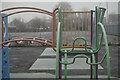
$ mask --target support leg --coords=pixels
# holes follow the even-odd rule
[[[96,79],[98,79],[98,63],[96,66]],[[98,61],[98,53],[95,54],[95,60],[97,64]]]
[[[92,69],[92,65],[90,65],[91,75],[90,74],[90,79],[94,78],[92,76],[93,72]],[[90,61],[92,64],[92,54],[90,57]]]
[[[59,62],[59,79],[62,79],[62,64]],[[61,61],[62,59],[62,55],[60,53],[59,57],[59,61]]]
[[[67,61],[67,53],[65,53],[64,56],[65,56],[64,59],[64,64],[65,62],[64,67],[64,80],[67,80],[67,63],[66,65]]]
[[[0,80],[2,79],[2,48],[0,44],[0,47]],[[0,13],[0,43],[2,42],[2,30],[1,32],[2,28],[2,17]]]
[[[94,80],[96,80],[96,65],[92,65],[92,72],[93,74],[92,75]],[[92,62],[95,63],[95,56],[96,55],[92,54]]]

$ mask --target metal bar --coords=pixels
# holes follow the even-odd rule
[[[78,33],[78,37],[80,37],[80,13],[78,13],[78,32],[77,30]],[[80,39],[78,42],[78,46],[80,46]]]
[[[91,37],[92,39],[91,32],[91,13],[87,14],[89,15],[88,20],[88,28],[89,34],[88,32],[89,36],[89,44],[92,48],[91,43]]]
[[[59,79],[62,79],[62,64],[59,62]],[[59,61],[63,61],[62,60],[62,56],[63,55],[59,54]]]
[[[60,28],[60,24],[61,25],[59,21],[57,31],[57,43],[55,44],[57,44],[56,48],[57,46],[56,53],[56,80],[60,79],[59,78],[59,60],[60,48],[60,30],[61,32]]]
[[[41,11],[37,11],[29,10],[22,10],[24,11],[19,11],[8,14],[3,17],[9,16],[20,13],[31,12],[41,13],[46,14],[52,16],[52,14]]]
[[[93,69],[92,71],[93,68],[91,64],[90,66],[90,72],[91,70],[90,78],[93,79],[92,73],[93,75]],[[92,55],[90,55],[90,62],[93,63],[92,60]]]
[[[2,78],[5,79],[9,80],[10,76],[10,72],[9,67],[10,69],[9,64],[9,51],[8,46],[7,46],[3,48],[2,55],[2,71],[3,69],[2,74]],[[8,39],[8,17],[4,17],[4,19],[3,17],[4,23],[5,27],[4,25],[5,30],[4,34],[5,36],[4,37],[4,41],[7,41]]]
[[[88,43],[89,40],[89,36],[88,38],[87,34],[90,34],[86,32],[88,28],[88,20],[89,18],[88,13],[85,13],[85,36]]]
[[[85,46],[81,45],[83,46],[74,46],[75,49],[76,48],[85,48]],[[72,48],[73,46],[64,46],[61,48]],[[86,46],[86,48],[92,48],[90,46]]]
[[[64,64],[65,62],[64,67],[64,80],[67,80],[67,63],[66,65],[67,61],[67,53],[65,53],[64,56]]]
[[[91,9],[91,48],[93,46],[92,41],[93,43],[92,39],[93,41],[93,11]]]
[[[71,22],[71,28],[70,33],[71,31],[71,36],[73,36],[72,33],[73,25],[73,21],[72,12],[71,15],[71,20],[70,18]],[[72,45],[72,37],[71,39],[71,47]]]
[[[98,79],[98,64],[96,64],[96,79]],[[95,62],[98,63],[98,53],[95,53]]]
[[[69,20],[68,21],[68,27],[69,25],[68,30],[69,28],[68,33],[68,45],[69,43],[68,47],[69,46],[71,42],[70,37],[71,37],[70,33],[71,27],[70,22],[71,24],[70,16],[71,16],[69,12],[68,16]]]
[[[61,29],[62,31],[61,27],[62,17],[61,11],[61,7],[59,7],[58,12],[58,24],[57,33],[57,37],[56,41],[57,39],[56,48],[56,80],[60,79],[59,78],[59,61],[60,63],[59,59],[60,55],[59,57],[61,46]]]
[[[110,74],[111,76],[110,69],[110,56],[108,43],[106,33],[104,27],[102,23],[98,23],[98,24],[101,28],[103,33],[104,43],[105,41],[105,47],[107,55],[106,58],[107,56],[106,60],[107,66],[107,70],[108,80],[110,80]]]
[[[83,11],[85,12],[79,11],[61,11],[64,13],[90,13],[92,11]]]
[[[67,19],[65,17],[66,15],[64,13],[64,42],[66,46],[67,44],[67,32],[66,34],[67,28]]]
[[[28,39],[20,38],[20,39],[8,40],[1,43],[0,44],[0,45],[5,44],[7,44],[11,42],[20,41],[32,41],[40,43],[48,44],[48,45],[52,46],[52,42],[50,42],[46,40],[40,40]]]
[[[12,7],[14,8],[9,8],[1,10],[0,12],[11,11],[9,10],[21,9],[30,9],[37,10],[49,13],[49,14],[53,14],[52,13],[46,10],[38,8],[30,7]]]
[[[84,14],[82,12],[82,36],[84,36]],[[82,45],[83,47],[83,44]]]
[[[2,42],[4,42],[4,17],[2,17]],[[2,46],[3,48],[3,45]]]
[[[0,50],[0,80],[2,80],[2,49],[1,45],[0,45],[1,49]],[[2,42],[2,15],[0,13],[0,43]]]
[[[62,31],[63,29],[62,33],[63,39],[62,41],[65,47],[66,38],[65,35],[65,26],[66,28],[65,19],[65,13],[63,13],[63,19],[62,23],[63,21],[63,26]]]
[[[93,75],[92,73],[93,79],[96,79],[96,65],[94,64],[92,65]],[[96,55],[92,54],[92,62],[95,63],[95,56]]]
[[[53,27],[52,36],[52,42],[53,40],[52,46],[55,51],[55,45],[56,47],[55,43],[56,45],[56,23],[57,25],[56,20],[56,15],[54,11],[53,13],[53,17],[52,21],[53,19],[52,23]]]
[[[76,37],[76,12],[74,15],[74,37]]]
[[[67,20],[68,16],[67,16],[67,18],[66,18],[66,26],[65,26],[66,30],[65,30],[65,34],[67,35],[65,37],[66,38],[66,45],[68,46],[68,37],[67,37],[68,36],[67,30],[69,30],[69,27],[68,27],[68,20]],[[68,14],[67,14],[68,15]],[[65,15],[66,16],[66,15]]]
[[[101,11],[100,18],[100,22],[103,23],[104,16],[106,9],[102,8]]]
[[[52,23],[53,27],[51,28],[53,29],[52,32],[52,47],[55,52],[56,50],[55,48],[56,44],[55,46],[56,42],[56,23],[57,25],[56,20],[56,11],[59,9],[57,8],[53,10],[52,18],[53,16]]]
[[[96,46],[98,50],[99,44],[99,28],[97,24],[100,20],[100,10],[97,6],[96,9]]]

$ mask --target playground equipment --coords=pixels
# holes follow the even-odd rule
[[[56,51],[56,79],[60,79],[62,78],[61,73],[62,75],[62,69],[61,65],[64,65],[64,79],[67,80],[67,66],[74,63],[77,58],[86,58],[86,63],[90,65],[91,65],[91,78],[93,79],[97,79],[98,77],[98,64],[101,64],[104,60],[106,57],[107,69],[108,80],[110,80],[110,60],[109,49],[106,34],[103,23],[103,20],[105,12],[106,9],[104,8],[96,7],[95,11],[93,10],[84,12],[74,11],[62,11],[60,7],[59,6],[58,13],[58,21],[57,34]],[[101,48],[103,40],[104,40],[106,53],[105,53],[100,61],[98,61],[98,54]],[[73,60],[72,62],[68,62],[68,56],[73,55],[74,55]],[[91,62],[88,61],[88,58],[90,58]],[[82,16],[85,15],[87,16]],[[89,36],[87,35],[90,34]],[[63,60],[62,58],[63,55]],[[80,17],[81,15],[81,19]],[[79,44],[80,43],[82,44]]]
[[[23,38],[8,40],[8,17],[15,14],[26,12],[31,12],[40,13],[48,15],[52,17],[54,13],[54,11],[52,12],[50,12],[46,10],[37,8],[29,7],[13,7],[15,8],[11,8],[5,9],[0,11],[0,31],[1,29],[0,34],[0,79],[1,79],[5,80],[10,78],[9,63],[9,52],[8,48],[10,43],[12,42],[19,41],[32,41],[40,43],[44,43],[49,45],[52,46],[53,42],[52,43],[53,39],[52,41],[47,39],[42,38],[38,38],[34,37],[36,38],[31,37]],[[10,14],[5,14],[8,13]]]
[[[90,65],[91,65],[91,78],[95,79],[98,78],[98,64],[101,64],[104,60],[106,58],[107,65],[107,69],[108,79],[110,79],[110,66],[109,49],[108,45],[105,31],[103,23],[103,19],[105,11],[105,9],[103,8],[96,7],[96,9],[94,10],[82,12],[78,11],[62,11],[60,7],[55,9],[53,12],[50,12],[46,10],[37,8],[29,7],[13,7],[15,8],[10,8],[0,11],[0,54],[0,65],[3,65],[1,66],[0,67],[0,78],[4,80],[4,79],[8,79],[10,78],[9,71],[9,52],[8,47],[10,43],[10,42],[19,41],[34,41],[40,43],[44,43],[49,45],[53,47],[53,48],[56,52],[56,80],[61,79],[62,79],[62,67],[60,66],[64,65],[64,78],[67,79],[67,65],[73,64],[77,58],[86,58],[86,63]],[[52,35],[52,40],[41,38],[35,38],[31,37],[8,40],[8,16],[14,15],[15,14],[22,13],[25,12],[33,12],[42,13],[51,16],[53,20]],[[100,62],[98,60],[98,55],[100,48],[101,50],[102,39],[104,39],[106,52]],[[74,56],[72,62],[68,62],[68,60],[67,60],[69,55],[70,55]],[[4,13],[17,9],[21,9],[21,11],[12,12],[8,14]],[[91,60],[91,62],[88,62],[88,58],[92,59]],[[64,58],[64,60],[62,60],[62,55]],[[57,36],[56,33],[56,29],[57,31]],[[58,19],[58,20],[55,19],[59,18]],[[27,10],[22,10],[25,9]],[[57,23],[57,27],[56,25]]]

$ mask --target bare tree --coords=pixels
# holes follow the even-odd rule
[[[66,31],[69,26],[70,25],[66,25],[69,23],[67,23],[70,19],[71,15],[72,17],[71,13],[63,13],[62,16],[62,21],[63,29],[62,27],[63,31]],[[73,11],[71,4],[68,2],[60,2],[54,7],[57,8],[60,6],[63,12],[64,11]]]
[[[71,4],[68,2],[59,2],[55,7],[55,8],[61,6],[62,10],[65,11],[72,11],[73,10]]]
[[[25,31],[26,27],[26,22],[25,24],[23,19],[17,19],[15,18],[12,22],[11,21],[9,25],[14,26],[16,26],[16,30],[20,32],[23,31]]]

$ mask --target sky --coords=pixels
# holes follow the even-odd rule
[[[84,8],[86,8],[90,10],[92,9],[93,11],[95,8],[95,6],[99,6],[103,7],[107,9],[106,15],[108,15],[110,13],[118,13],[118,2],[107,2],[109,3],[105,2],[69,2],[71,5],[74,11],[75,10],[79,11],[82,10]],[[6,1],[0,3],[1,6],[0,9],[10,8],[11,7],[24,6],[35,7],[43,9],[45,9],[52,12],[55,7],[56,4],[57,6],[58,2],[13,2],[15,1],[11,2],[6,2],[8,1],[4,2]],[[9,22],[10,22],[15,18],[23,18],[26,22],[35,17],[42,17],[38,14],[34,13],[20,13],[22,14],[17,14],[9,17]],[[43,19],[45,17],[46,18],[50,18],[48,16],[42,15]],[[108,8],[107,6],[108,3]]]

